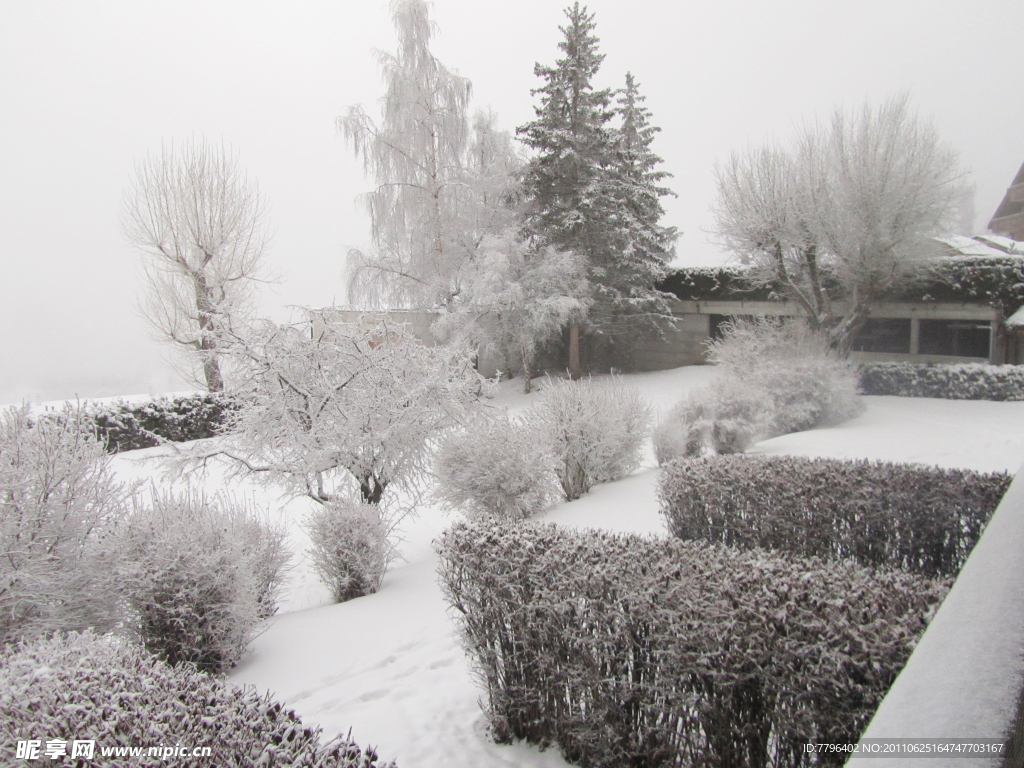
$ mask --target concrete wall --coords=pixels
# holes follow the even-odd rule
[[[667,331],[664,338],[639,342],[633,354],[636,371],[655,371],[705,363],[704,353],[706,349],[705,343],[710,337],[710,314],[681,314],[676,316],[676,327]]]
[[[1007,738],[1015,725],[1024,674],[1024,483],[1020,470],[949,593],[861,738]],[[921,764],[936,768],[1003,766],[1002,758],[970,759],[953,756],[932,756]],[[908,758],[855,758],[847,763],[847,768],[901,768]]]

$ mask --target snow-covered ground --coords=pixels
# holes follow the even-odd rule
[[[554,750],[541,751],[524,744],[497,746],[489,740],[478,701],[482,693],[474,681],[435,579],[437,560],[430,542],[453,521],[453,516],[427,505],[403,528],[402,561],[392,566],[379,593],[339,605],[330,605],[328,593],[311,572],[303,552],[308,540],[300,524],[311,502],[279,500],[273,492],[236,484],[233,493],[251,495],[272,518],[286,521],[293,531],[294,563],[279,612],[252,643],[248,654],[230,676],[234,682],[272,691],[308,723],[322,726],[328,736],[351,729],[357,742],[376,746],[382,758],[396,758],[401,768],[487,768],[494,765],[545,768],[567,765]],[[866,412],[843,425],[775,438],[755,445],[749,452],[905,461],[989,471],[1016,470],[1024,460],[1024,402],[1007,403],[866,396]],[[626,479],[596,487],[582,499],[554,507],[541,517],[564,525],[658,534],[664,532],[656,498],[657,472],[650,450],[643,468]],[[707,382],[715,372],[706,366],[625,376],[623,381],[640,389],[659,413],[669,409],[687,390]],[[120,455],[114,461],[123,477],[145,478],[160,473],[153,460],[161,448]],[[521,381],[504,382],[494,402],[515,411],[527,408],[532,397],[520,393]],[[220,489],[220,480],[212,475],[203,484],[212,492]]]

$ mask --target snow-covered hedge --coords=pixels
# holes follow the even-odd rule
[[[94,423],[98,438],[105,442],[108,451],[114,453],[155,446],[163,442],[182,442],[208,438],[218,434],[228,415],[238,408],[236,397],[222,393],[199,393],[194,395],[171,397],[160,397],[144,403],[132,404],[121,401],[111,404],[83,403],[83,410]]]
[[[465,644],[487,688],[486,704],[493,733],[500,742],[521,738],[537,744],[557,743],[568,760],[584,766],[735,765],[807,766],[807,741],[854,743],[905,662],[948,586],[905,571],[867,570],[848,560],[837,563],[742,550],[700,542],[572,530],[528,521],[514,525],[481,522],[456,525],[439,539],[442,588],[459,617]]]
[[[881,362],[860,364],[860,384],[865,395],[890,395],[908,397],[924,397],[965,400],[1024,401],[1024,366],[1008,365],[988,365],[983,363],[961,364],[947,364],[896,362]]]
[[[1013,478],[1005,473],[984,474],[971,471],[892,463],[781,456],[718,456],[675,461],[664,468],[660,485],[661,510],[672,534],[682,539],[717,542],[745,548],[760,547],[828,559],[851,558],[866,566],[899,568],[932,577],[956,576]]]
[[[555,471],[555,459],[530,425],[503,415],[478,419],[467,428],[448,434],[440,443],[435,462],[437,485],[436,497],[449,509],[461,509],[471,516],[513,520],[527,517],[544,509],[561,497]]]
[[[115,768],[164,766],[171,763],[236,768],[259,766],[306,766],[313,768],[385,768],[372,749],[362,749],[346,736],[321,743],[321,729],[304,727],[298,716],[270,698],[199,672],[189,665],[171,667],[138,648],[88,634],[52,638],[0,654],[0,750],[9,764],[32,764],[14,758],[18,740],[65,740],[67,753],[59,763],[41,756],[42,763],[57,765],[101,765]],[[155,747],[209,749],[209,755],[189,760],[190,756],[103,757],[102,748]],[[69,761],[73,740],[95,740],[94,760]]]
[[[334,600],[338,603],[377,592],[388,564],[394,556],[394,550],[389,538],[389,530],[378,506],[356,502],[345,503],[338,501],[318,506],[310,515],[306,521],[312,544],[310,555],[314,570],[331,591]]]
[[[285,530],[270,526],[254,516],[250,510],[227,499],[216,501],[198,495],[157,495],[150,505],[137,508],[122,528],[117,577],[127,608],[126,626],[149,650],[173,665],[189,661],[203,670],[220,672],[234,665],[244,651],[260,619],[273,613],[276,588],[282,577],[288,553],[284,546]]]
[[[636,391],[617,382],[597,384],[590,377],[582,380],[559,382],[547,387],[540,393],[537,405],[528,412],[526,419],[536,430],[537,437],[545,443],[556,458],[556,472],[566,498],[572,500],[579,498],[597,483],[615,480],[627,475],[639,466],[642,446],[647,434],[651,413],[650,405]]]

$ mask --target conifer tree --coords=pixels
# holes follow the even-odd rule
[[[673,227],[665,227],[658,224],[665,213],[660,198],[675,194],[661,183],[672,175],[657,168],[663,161],[650,148],[655,136],[661,129],[650,124],[651,113],[643,104],[645,97],[641,95],[632,73],[626,73],[626,86],[618,92],[617,109],[620,120],[616,161],[614,166],[612,191],[617,203],[617,228],[620,239],[616,244],[616,258],[613,264],[612,284],[620,290],[625,300],[640,301],[649,311],[653,298],[650,289],[664,277],[667,263],[672,260],[677,230]]]
[[[569,23],[560,28],[565,38],[558,46],[564,54],[553,67],[535,65],[535,74],[545,82],[532,93],[540,97],[535,120],[517,129],[520,139],[536,153],[524,172],[523,191],[527,201],[524,224],[527,232],[560,249],[577,252],[585,258],[594,295],[590,315],[590,329],[608,338],[622,332],[633,335],[641,324],[649,328],[668,311],[654,287],[671,257],[675,230],[657,224],[663,212],[659,198],[670,192],[659,184],[668,174],[655,168],[661,161],[650,148],[657,129],[650,125],[650,115],[630,75],[617,107],[613,106],[611,89],[596,90],[592,83],[605,56],[599,53],[593,14],[577,3],[565,11]],[[578,327],[570,335],[570,371],[575,373],[574,345]],[[621,129],[611,125],[617,115],[623,119]]]

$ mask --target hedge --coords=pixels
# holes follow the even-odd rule
[[[124,747],[167,747],[210,748],[211,755],[189,762],[188,757],[177,757],[171,762],[218,767],[303,766],[314,768],[384,768],[373,749],[362,749],[346,736],[324,743],[320,740],[321,729],[304,727],[298,716],[270,698],[206,675],[187,664],[172,668],[142,650],[106,637],[72,634],[6,650],[0,657],[0,749],[13,765],[18,740],[66,740],[68,753],[59,764],[79,768],[86,766],[167,766],[168,758],[160,756],[125,757],[101,756],[101,749]],[[95,740],[94,758],[69,760],[73,740]],[[48,764],[58,764],[43,756],[39,759]]]
[[[550,524],[477,522],[453,526],[439,541],[441,587],[458,618],[465,645],[486,688],[486,711],[497,740],[525,739],[539,745],[559,744],[565,758],[582,766],[807,766],[813,761],[802,749],[808,741],[855,743],[949,587],[947,583],[900,571],[863,569],[851,561],[828,563],[691,541],[564,529]],[[846,757],[816,756],[817,764],[841,764]]]
[[[714,456],[673,462],[664,469],[660,483],[661,511],[672,534],[678,538],[722,543],[745,548],[758,547],[833,560],[851,557],[864,566],[898,568],[931,577],[956,576],[1013,478],[1006,473],[984,474],[971,471],[891,463],[780,456]]]
[[[156,398],[148,402],[135,404],[118,401],[112,404],[83,403],[82,408],[85,416],[93,421],[97,435],[106,444],[108,452],[115,453],[156,446],[164,442],[182,442],[213,437],[219,433],[227,418],[238,407],[236,397],[222,393],[198,393],[192,395]]]
[[[982,363],[960,364],[947,364],[896,362],[864,363],[860,365],[860,384],[864,395],[892,395],[906,397],[925,397],[964,400],[1024,401],[1024,367],[1013,365],[989,365]]]

